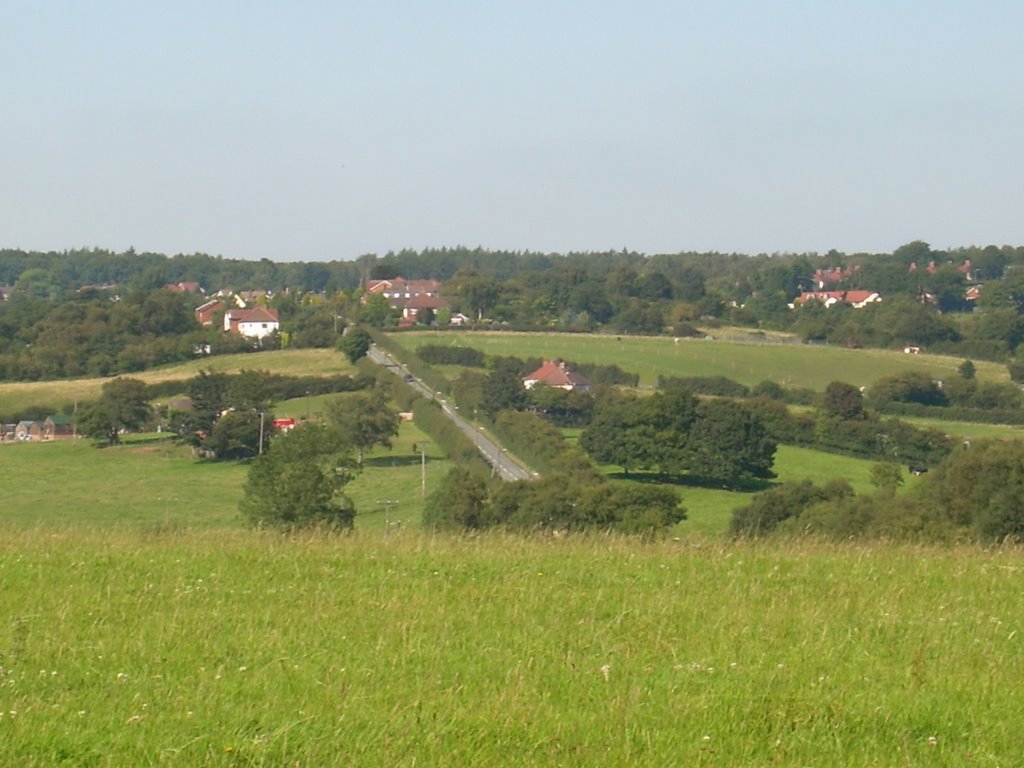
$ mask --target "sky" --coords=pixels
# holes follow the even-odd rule
[[[0,247],[49,250],[89,247],[174,253],[204,252],[230,258],[323,261],[410,248],[457,246],[549,252],[628,250],[643,252],[886,252],[915,239],[937,247],[1024,243],[1024,9],[1020,0],[808,2],[601,0],[377,2],[225,0],[0,2]]]

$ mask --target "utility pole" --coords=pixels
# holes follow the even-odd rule
[[[382,499],[376,500],[376,504],[385,506],[385,536],[389,536],[391,524],[391,517],[390,513],[392,508],[398,505],[398,500]]]
[[[264,423],[265,413],[262,411],[260,411],[260,421],[259,438],[258,455],[262,455],[263,451],[264,437]]]
[[[421,453],[421,495],[424,500],[426,497],[426,448],[430,442],[425,440],[417,444]]]

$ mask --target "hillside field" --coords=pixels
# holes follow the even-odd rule
[[[866,386],[886,375],[908,371],[924,371],[938,378],[954,374],[963,359],[925,354],[911,355],[896,351],[782,343],[759,343],[724,340],[680,339],[657,337],[543,333],[426,331],[394,334],[395,341],[412,350],[426,344],[455,345],[477,348],[491,355],[505,355],[523,358],[561,358],[581,363],[616,364],[624,370],[640,374],[642,387],[656,386],[658,376],[724,376],[750,386],[767,379],[787,386],[806,387],[821,391],[832,381],[839,380],[858,386]],[[978,378],[1009,380],[1005,365],[975,360]]]
[[[123,375],[144,381],[148,384],[165,381],[183,381],[196,375],[200,370],[233,373],[245,370],[259,370],[294,375],[310,375],[357,374],[356,370],[340,352],[328,349],[270,350],[257,353],[205,357],[186,363],[171,365]],[[105,378],[88,378],[30,382],[0,382],[0,413],[16,413],[32,407],[47,407],[58,413],[65,406],[98,398]]]
[[[1009,766],[1024,762],[1019,726],[1024,712],[1024,605],[1019,598],[1023,564],[1019,550],[799,544],[726,544],[700,540],[647,544],[619,538],[426,537],[417,534],[287,537],[247,530],[135,532],[3,527],[0,550],[0,763],[25,768],[58,766],[327,766],[331,765],[532,766]]]

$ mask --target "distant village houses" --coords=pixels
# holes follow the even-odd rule
[[[870,304],[881,301],[882,297],[876,291],[860,290],[852,290],[848,291],[814,291],[802,292],[794,301],[790,308],[803,305],[811,301],[818,301],[828,308],[841,304],[851,306],[855,308],[862,308]]]
[[[390,279],[368,281],[365,295],[378,294],[387,298],[390,307],[401,312],[402,316],[398,327],[407,327],[420,323],[433,321],[438,311],[450,309],[450,304],[440,296],[440,283],[436,280],[407,280],[401,277],[397,277]]]

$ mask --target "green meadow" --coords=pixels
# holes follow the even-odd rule
[[[193,458],[191,449],[156,434],[134,437],[121,446],[99,448],[85,440],[0,445],[0,465],[9,481],[0,486],[0,522],[20,526],[78,526],[147,531],[187,529],[238,528],[243,524],[237,509],[246,477],[246,463],[202,461]],[[392,449],[377,448],[367,454],[364,467],[345,488],[357,509],[356,527],[383,532],[390,517],[391,527],[418,527],[423,507],[422,489],[424,476],[428,493],[438,485],[451,464],[436,446],[427,443],[425,467],[413,445],[421,446],[426,437],[412,422],[403,422]]]
[[[845,349],[840,347],[715,339],[674,339],[666,337],[614,336],[609,335],[499,332],[410,332],[395,335],[397,342],[411,349],[427,344],[456,345],[477,348],[491,355],[506,355],[524,358],[562,358],[580,363],[617,364],[623,369],[640,375],[642,387],[655,386],[658,376],[724,376],[750,386],[767,379],[785,385],[823,390],[831,381],[840,380],[858,386],[867,386],[883,376],[908,371],[925,371],[936,377],[952,375],[963,361],[959,358],[924,354],[910,355],[897,351],[870,349]],[[975,364],[979,378],[1008,379],[1005,366],[978,360]]]
[[[358,509],[354,533],[282,535],[245,528],[236,510],[247,472],[245,464],[201,462],[162,435],[135,436],[123,446],[96,449],[87,441],[0,445],[0,703],[0,765],[25,766],[422,766],[1007,766],[1022,764],[1024,561],[1019,548],[937,548],[881,543],[836,545],[814,540],[757,543],[729,541],[722,535],[732,509],[750,497],[730,491],[676,486],[690,517],[663,541],[647,542],[611,536],[433,536],[420,530],[423,432],[405,421],[393,449],[375,449],[347,488]],[[868,493],[871,462],[782,445],[775,464],[778,480],[843,478]],[[281,402],[278,415],[318,419],[332,395]],[[434,489],[451,464],[428,442],[426,488]],[[306,353],[286,363],[310,371]]]
[[[1024,604],[1020,599],[1023,560],[1017,551],[796,543],[764,545],[694,539],[648,543],[616,538],[431,537],[403,530],[392,535],[294,536],[239,529],[139,531],[41,525],[3,529],[0,544],[0,763],[25,768],[59,766],[590,766],[1013,766],[1024,761],[1020,724],[1024,711]]]
[[[21,526],[85,524],[94,527],[142,530],[235,528],[243,525],[237,511],[247,471],[247,464],[196,460],[188,447],[177,445],[165,435],[134,436],[121,446],[96,448],[89,440],[0,444],[0,462],[13,482],[0,487],[0,521]],[[357,507],[356,527],[368,531],[419,529],[422,515],[424,478],[428,493],[438,485],[452,465],[435,444],[411,422],[403,422],[392,448],[374,448],[345,490]],[[775,458],[776,482],[810,479],[818,482],[833,478],[844,478],[859,492],[870,492],[869,472],[873,462],[789,446],[780,446]],[[674,531],[678,536],[693,533],[720,535],[727,529],[732,510],[748,502],[751,494],[721,489],[673,485],[689,515]],[[279,412],[305,418],[305,398],[282,404]],[[311,413],[315,419],[324,405],[312,397]],[[426,463],[418,452],[426,439]],[[607,467],[606,471],[618,477],[619,468]]]

